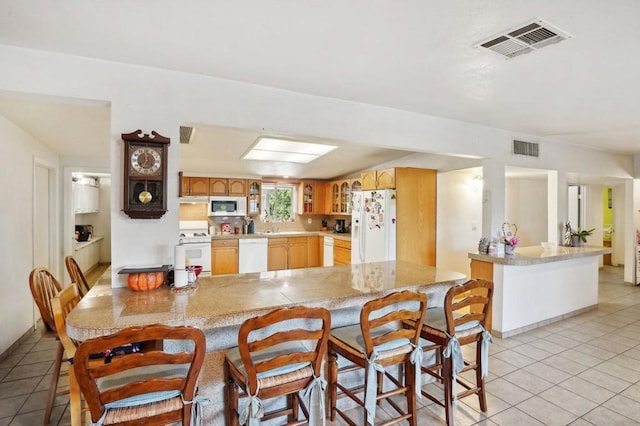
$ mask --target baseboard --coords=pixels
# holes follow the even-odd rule
[[[563,320],[598,308],[598,304],[594,304],[568,313],[551,318],[535,323],[522,327],[504,332],[504,333],[496,330],[492,330],[491,334],[497,337],[502,339],[511,337],[531,330],[551,324],[555,322]]]

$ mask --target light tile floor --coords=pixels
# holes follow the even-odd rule
[[[490,350],[489,374],[487,386],[488,413],[481,413],[476,398],[470,397],[460,401],[455,412],[455,424],[461,426],[478,424],[485,425],[640,425],[640,287],[622,283],[622,268],[606,267],[600,271],[599,306],[596,310],[507,339],[495,339]],[[22,338],[16,350],[0,362],[0,425],[37,425],[43,423],[45,402],[57,342],[40,337],[40,333],[36,331]],[[441,408],[422,399],[420,403],[418,425],[444,425],[444,413]],[[51,420],[51,425],[69,425],[68,395],[57,396]],[[384,404],[378,411],[379,420],[389,417],[388,406]],[[64,386],[67,382],[64,374],[60,380]],[[340,421],[327,424],[342,425]]]
[[[486,414],[480,411],[477,397],[471,396],[459,401],[455,413],[455,426],[484,425],[526,426],[531,425],[640,425],[640,287],[623,283],[622,268],[606,267],[600,271],[599,309],[506,339],[495,338],[490,350],[487,390],[488,410]],[[443,408],[424,399],[419,399],[418,425],[445,425]],[[376,420],[386,419],[394,411],[385,403],[377,413]],[[333,425],[346,424],[336,420]]]

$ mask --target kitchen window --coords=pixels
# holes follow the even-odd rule
[[[261,217],[263,222],[292,222],[294,217],[295,196],[296,192],[296,186],[291,184],[269,183],[264,183],[262,189],[262,208]]]

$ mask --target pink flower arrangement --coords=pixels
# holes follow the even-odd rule
[[[505,239],[504,243],[513,247],[516,247],[520,240],[520,238],[516,235],[515,235],[510,239],[509,240]]]

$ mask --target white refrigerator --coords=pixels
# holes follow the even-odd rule
[[[377,190],[375,191],[354,191],[352,198],[352,218],[351,227],[352,231],[351,264],[392,260],[396,260],[396,190]]]

